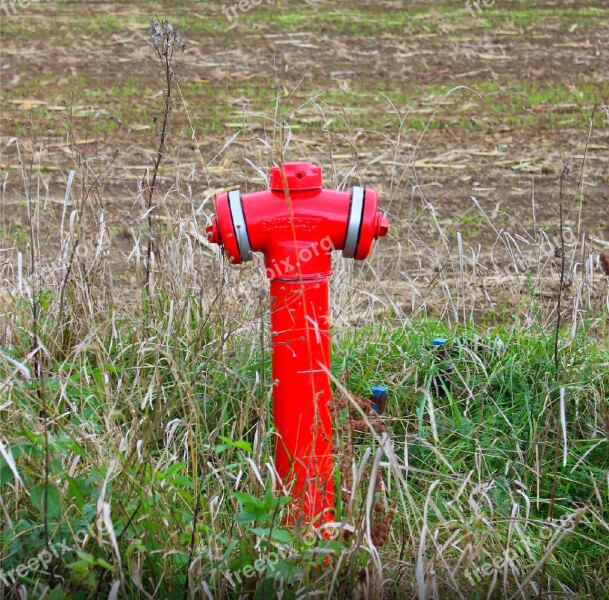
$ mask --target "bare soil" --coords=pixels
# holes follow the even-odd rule
[[[251,163],[266,171],[277,159],[306,159],[324,166],[326,186],[347,185],[360,181],[377,189],[393,223],[390,238],[382,241],[361,279],[381,283],[391,299],[382,301],[410,313],[424,306],[443,314],[479,316],[517,310],[532,284],[538,297],[555,297],[561,173],[565,173],[562,192],[572,295],[577,294],[578,274],[609,239],[609,115],[597,104],[609,101],[609,10],[600,2],[521,2],[499,3],[473,18],[462,2],[372,2],[326,3],[313,0],[262,5],[228,21],[218,2],[44,2],[2,16],[0,46],[1,127],[0,166],[2,173],[0,264],[5,280],[14,280],[15,252],[27,249],[27,212],[20,164],[32,175],[30,188],[40,197],[40,231],[43,254],[55,255],[68,172],[76,167],[90,185],[99,178],[93,194],[79,194],[92,214],[104,209],[118,265],[130,253],[145,212],[137,192],[154,157],[163,83],[146,24],[154,14],[165,15],[182,30],[189,47],[177,60],[181,97],[175,103],[171,134],[157,196],[168,222],[194,215],[200,231],[213,207],[208,197],[225,188],[257,189],[264,184]],[[602,299],[603,279],[597,269],[588,280],[590,298]],[[137,283],[134,275],[116,275],[125,291]]]

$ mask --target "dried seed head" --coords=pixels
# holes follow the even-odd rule
[[[151,18],[150,25],[150,32],[152,39],[153,46],[157,49],[161,43],[165,53],[176,45],[181,51],[183,53],[186,47],[186,42],[181,36],[178,28],[174,27],[172,23],[168,20],[155,18]]]
[[[158,47],[159,42],[163,36],[163,28],[161,24],[156,19],[151,19],[150,24],[150,30],[154,47]]]

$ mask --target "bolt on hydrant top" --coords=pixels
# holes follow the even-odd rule
[[[283,164],[283,172],[285,179],[285,186],[280,167],[273,167],[270,171],[270,189],[274,191],[284,192],[286,187],[290,191],[299,191],[321,189],[322,185],[322,180],[321,167],[305,162],[292,162]]]

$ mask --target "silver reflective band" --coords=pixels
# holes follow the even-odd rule
[[[343,257],[348,258],[354,258],[357,250],[363,214],[364,202],[364,188],[355,186],[352,190],[351,204],[343,252]]]
[[[252,260],[252,251],[248,236],[241,200],[240,190],[234,190],[228,193],[229,206],[230,210],[238,246],[242,261],[248,261]]]

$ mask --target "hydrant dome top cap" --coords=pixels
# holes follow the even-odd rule
[[[283,163],[283,171],[288,190],[293,191],[321,189],[322,185],[322,180],[321,167],[305,162],[291,162],[287,163]],[[270,171],[270,188],[274,191],[284,192],[284,184],[279,167],[273,167]]]

